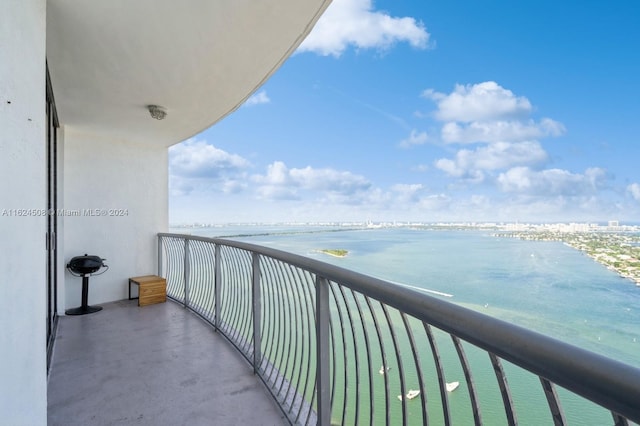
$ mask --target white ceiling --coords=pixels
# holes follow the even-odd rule
[[[209,127],[235,109],[267,79],[299,45],[332,0],[47,0],[47,57],[58,114],[62,124],[124,140],[169,146],[192,136]],[[150,103],[166,107],[167,117],[161,121],[152,119],[146,108]]]

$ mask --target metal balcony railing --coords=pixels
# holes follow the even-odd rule
[[[248,360],[292,424],[434,424],[555,424],[625,425],[640,421],[640,369],[627,365],[534,332],[433,297],[426,294],[302,256],[242,242],[166,233],[158,234],[159,273],[166,278],[168,295],[213,325]]]

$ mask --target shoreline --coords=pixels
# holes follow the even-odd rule
[[[571,248],[579,251],[606,268],[615,272],[622,278],[631,280],[636,286],[640,287],[640,245],[640,236],[632,236],[615,233],[598,234],[582,233],[553,233],[543,232],[539,233],[531,232],[511,232],[494,234],[492,236],[517,238],[524,240],[547,241],[558,241]]]
[[[601,256],[595,255],[584,250],[579,247],[576,247],[566,242],[565,245],[581,252],[596,262],[610,270],[614,271],[622,278],[628,279],[635,283],[635,285],[640,287],[640,271],[636,270],[635,268],[630,270],[627,266],[623,269],[624,268],[613,265],[608,262],[603,260]]]

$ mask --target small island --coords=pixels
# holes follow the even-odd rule
[[[338,257],[346,257],[348,253],[348,250],[342,249],[323,249],[321,250],[317,250],[320,252],[331,256]]]

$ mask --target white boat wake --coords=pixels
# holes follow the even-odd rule
[[[446,297],[453,297],[453,295],[451,294],[446,293],[434,290],[427,289],[415,286],[410,285],[403,283],[389,280],[382,278],[378,278],[387,281],[400,286],[417,290],[424,292],[441,296]]]

